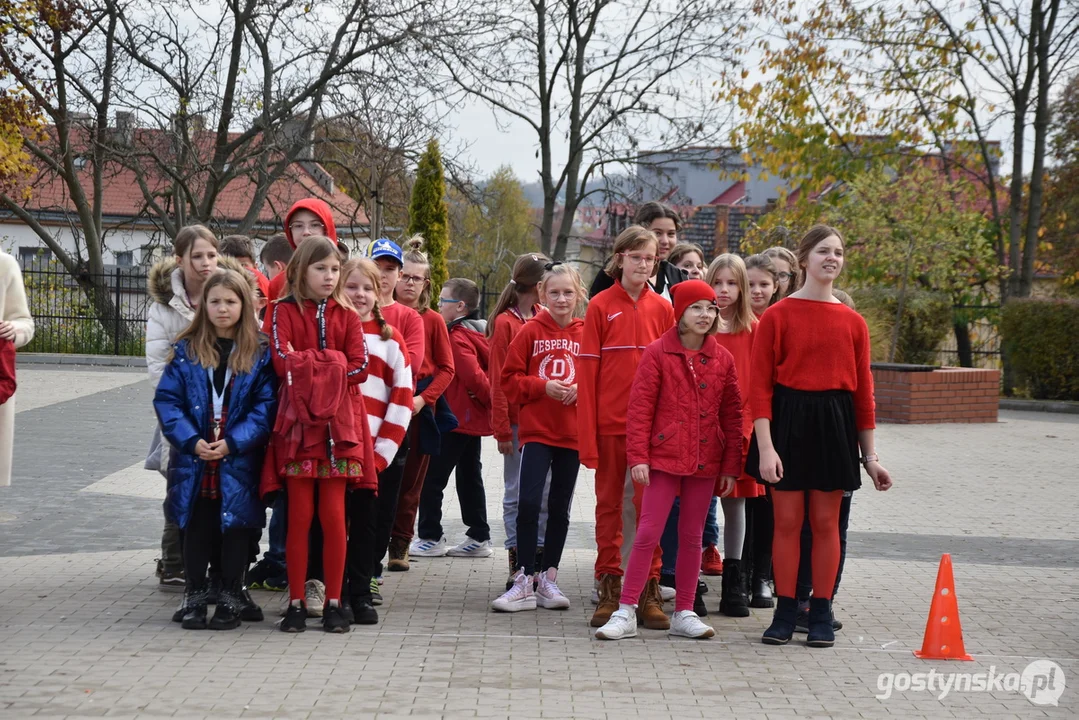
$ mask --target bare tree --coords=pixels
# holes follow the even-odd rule
[[[439,61],[443,89],[450,97],[480,99],[500,117],[514,117],[526,123],[534,133],[544,195],[541,235],[544,248],[556,258],[564,257],[574,214],[590,178],[604,172],[604,166],[635,163],[641,146],[667,150],[716,141],[723,111],[711,95],[710,84],[721,68],[733,64],[734,25],[739,12],[733,3],[722,0],[635,0],[617,3],[610,0],[529,0],[528,5],[506,1],[489,3],[465,22],[474,32],[440,39],[431,46]],[[556,228],[555,219],[560,196],[565,209]],[[562,142],[567,146],[564,155],[555,157]]]

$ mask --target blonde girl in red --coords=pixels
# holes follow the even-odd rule
[[[548,263],[539,285],[540,297],[547,308],[523,326],[511,343],[503,368],[501,382],[510,401],[519,404],[519,436],[522,446],[518,503],[515,533],[520,561],[508,591],[491,603],[495,611],[512,612],[537,608],[568,609],[571,603],[557,586],[558,569],[568,530],[572,499],[579,467],[577,448],[577,359],[584,327],[585,291],[577,271],[566,263]],[[549,518],[543,523],[544,492],[548,493]],[[544,549],[542,556],[536,551],[541,545]]]
[[[518,559],[517,537],[519,485],[521,472],[522,447],[518,435],[520,405],[510,402],[501,386],[502,369],[512,341],[522,327],[542,309],[540,305],[539,284],[550,260],[541,254],[529,253],[519,256],[514,263],[510,280],[499,297],[486,330],[490,349],[489,377],[492,393],[492,425],[499,453],[503,456],[504,491],[503,496],[503,519],[506,535],[505,546],[508,552],[509,566],[508,589],[525,558]],[[547,520],[547,493],[543,492],[539,536],[543,538]],[[537,552],[543,552],[541,543]]]
[[[290,604],[279,628],[286,632],[302,632],[305,628],[304,590],[308,560],[308,535],[315,509],[316,485],[319,518],[323,534],[323,557],[326,591],[323,625],[327,632],[344,633],[350,628],[341,600],[346,555],[345,486],[377,483],[370,434],[365,423],[357,424],[346,387],[362,383],[367,378],[369,360],[361,320],[344,293],[338,249],[328,238],[315,236],[304,240],[287,266],[286,296],[272,304],[270,327],[274,368],[281,380],[279,409],[272,439],[273,458],[287,487],[288,527],[286,546]],[[280,488],[263,486],[263,496]]]

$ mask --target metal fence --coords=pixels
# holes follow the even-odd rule
[[[147,277],[145,267],[117,267],[100,274],[85,273],[77,280],[57,262],[34,262],[23,266],[23,276],[29,307],[35,322],[35,337],[25,350],[29,352],[142,356],[145,352],[145,330],[150,301],[146,291]],[[95,289],[103,294],[97,303],[91,301]]]

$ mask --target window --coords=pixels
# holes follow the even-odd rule
[[[132,267],[134,263],[133,251],[122,251],[114,253],[115,259],[115,264],[120,267]]]
[[[20,265],[24,266],[45,264],[52,259],[52,254],[49,249],[37,246],[20,246],[18,249],[18,254]]]

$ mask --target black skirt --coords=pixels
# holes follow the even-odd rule
[[[839,390],[821,391],[802,391],[775,384],[773,394],[773,414],[771,425],[773,444],[783,464],[783,478],[773,488],[780,491],[834,490],[851,491],[861,488],[861,477],[853,395],[848,391]],[[753,463],[751,475],[759,478],[759,453],[754,437],[747,462],[747,471]]]

